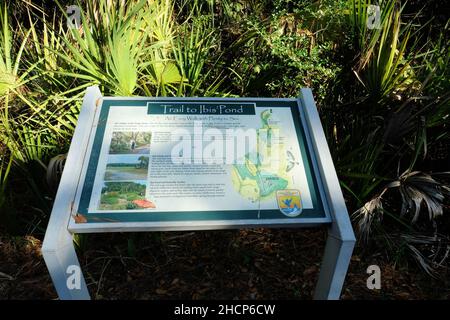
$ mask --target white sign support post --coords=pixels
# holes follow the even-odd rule
[[[65,300],[88,300],[90,297],[78,260],[74,246],[73,239],[73,234],[68,231],[68,226],[76,191],[81,173],[83,161],[90,136],[90,129],[94,119],[95,111],[97,102],[102,96],[98,87],[89,87],[84,98],[76,127],[66,161],[65,168],[70,168],[70,170],[64,170],[61,179],[42,247],[43,256],[60,299]],[[72,279],[74,283],[70,283]]]
[[[267,219],[241,218],[237,220],[224,220],[221,215],[219,220],[166,221],[148,220],[139,222],[135,221],[82,223],[78,224],[73,221],[73,216],[77,215],[81,189],[86,175],[86,168],[91,156],[96,131],[100,125],[99,116],[103,102],[107,100],[117,104],[120,99],[128,101],[160,101],[177,103],[181,100],[191,104],[199,100],[203,104],[211,100],[218,101],[222,104],[232,104],[233,99],[217,98],[103,98],[98,87],[89,87],[86,92],[58,190],[42,248],[43,256],[60,299],[68,300],[73,299],[79,300],[90,299],[89,292],[78,261],[73,241],[73,233],[187,230],[199,230],[253,227],[279,227],[284,226],[311,227],[325,225],[329,228],[324,256],[316,289],[314,299],[334,300],[339,298],[355,242],[355,238],[342,193],[312,94],[311,89],[302,89],[300,99],[238,98],[248,104],[252,102],[262,103],[264,107],[279,103],[297,106],[300,122],[303,127],[305,141],[311,160],[311,176],[315,177],[317,185],[317,193],[323,203],[322,216],[318,217],[311,213],[310,217],[301,218]],[[97,213],[92,219],[99,219]],[[273,211],[265,211],[273,215]]]
[[[305,112],[308,126],[314,151],[323,183],[326,198],[329,206],[333,221],[329,228],[325,251],[319,277],[314,296],[314,299],[325,300],[335,300],[339,299],[355,243],[355,237],[337,176],[316,106],[310,89],[302,89],[300,98]]]

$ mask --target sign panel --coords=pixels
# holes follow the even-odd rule
[[[69,227],[73,229],[82,229],[84,224],[109,223],[113,225],[124,223],[178,222],[216,221],[215,225],[233,225],[232,221],[244,221],[252,225],[310,223],[330,222],[320,189],[320,182],[299,110],[299,102],[295,99],[229,99],[161,98],[157,99],[125,98],[104,98],[97,108],[97,113]]]
[[[66,286],[71,276],[67,268],[80,267],[73,243],[73,233],[191,230],[269,226],[328,226],[328,235],[314,299],[339,299],[342,286],[355,242],[354,234],[311,90],[302,88],[299,99],[247,98],[121,98],[103,97],[96,86],[87,89],[58,189],[42,248],[43,255],[60,299],[90,299],[89,292],[81,272],[77,288]]]

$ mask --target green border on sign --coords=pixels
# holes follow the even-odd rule
[[[100,108],[101,109],[86,173],[77,212],[85,216],[88,223],[105,222],[141,222],[150,221],[154,222],[187,221],[244,220],[255,219],[260,220],[283,219],[288,220],[293,219],[282,214],[278,209],[272,210],[244,210],[214,211],[187,211],[165,212],[158,211],[138,212],[110,212],[92,213],[88,212],[89,203],[92,195],[94,181],[96,173],[105,130],[110,108],[117,106],[147,107],[148,102],[158,102],[159,100],[149,100],[116,99],[114,100],[104,100]],[[300,117],[297,101],[256,100],[256,107],[276,108],[277,107],[289,107],[291,110],[298,141],[304,164],[307,180],[310,187],[311,197],[313,205],[313,209],[303,209],[302,213],[296,218],[325,218],[326,216],[321,197],[318,189],[317,178],[313,170],[312,161],[311,157],[307,148],[307,143],[303,126],[300,123]],[[249,103],[249,100],[241,100],[237,98],[231,101],[236,102]],[[186,100],[180,99],[174,99],[169,102],[186,102]],[[223,103],[223,101],[217,101],[212,98],[207,102],[212,102]]]

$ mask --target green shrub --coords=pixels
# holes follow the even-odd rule
[[[135,200],[142,199],[142,198],[143,197],[138,194],[132,193],[128,193],[130,194],[126,194],[126,199],[127,201],[131,201]]]
[[[132,202],[127,202],[126,209],[129,210],[136,209],[137,207],[137,205]]]
[[[113,205],[118,203],[118,197],[116,196],[112,196],[108,194],[109,195],[103,195],[101,198],[101,202],[102,204]]]

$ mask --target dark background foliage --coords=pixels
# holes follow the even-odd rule
[[[450,245],[450,230],[448,197],[450,136],[449,125],[449,4],[444,1],[384,1],[381,5],[382,12],[389,12],[378,30],[368,30],[363,16],[354,9],[357,5],[367,6],[367,1],[355,0],[292,1],[288,0],[160,1],[157,10],[149,0],[138,13],[132,11],[138,1],[116,2],[113,9],[102,0],[77,2],[90,28],[67,32],[63,9],[74,1],[37,1],[2,1],[2,15],[1,60],[17,63],[18,69],[3,67],[0,82],[0,225],[4,255],[15,255],[15,248],[22,248],[24,236],[32,237],[38,243],[43,237],[74,127],[84,89],[89,85],[98,84],[106,95],[246,96],[295,97],[303,86],[312,88],[348,207],[359,240],[353,263],[359,270],[375,261],[399,272],[398,277],[406,278],[422,269],[423,275],[446,283]],[[286,257],[289,250],[308,251],[309,246],[319,251],[321,242],[309,243],[303,236],[290,233],[294,247],[282,235],[284,231],[246,230],[229,234],[229,241],[245,242],[245,258],[240,257],[237,249],[227,257],[249,272],[265,250],[244,241],[277,245],[267,257]],[[129,46],[138,53],[130,59],[108,60],[114,50],[104,41],[114,30],[102,17],[116,13],[123,10],[114,23],[123,23],[125,15],[133,15],[137,21],[150,21],[144,48]],[[133,263],[140,265],[145,246],[167,250],[173,245],[183,247],[168,234],[114,235],[120,259],[135,259]],[[219,241],[220,233],[197,233],[188,237],[192,249],[211,244],[210,253],[222,250],[225,244]],[[91,241],[91,237],[79,237],[77,241],[82,259],[90,260],[93,251],[103,250],[103,263],[116,253]],[[449,284],[444,284],[441,290],[432,294],[423,286],[409,290],[409,297],[446,296]],[[177,264],[184,263],[209,264],[199,255],[175,259],[176,249],[167,260]],[[104,269],[94,263],[92,288],[99,287]],[[128,63],[128,73],[119,77],[110,67],[118,63]],[[184,279],[186,287],[184,297],[199,279]],[[251,297],[286,297],[269,291]],[[270,264],[270,273],[282,279],[281,270]],[[169,18],[161,22],[153,14],[158,10]],[[165,285],[178,277],[161,274]],[[355,275],[347,283],[348,288],[362,280]],[[346,295],[353,298],[364,297],[361,290]],[[251,275],[265,279],[258,266]],[[160,274],[162,266],[156,263],[150,270]],[[151,44],[168,42],[155,51]],[[313,237],[323,236],[314,231],[305,231]],[[314,274],[304,265],[303,275]],[[111,268],[116,272],[126,273],[127,269]],[[293,277],[291,285],[305,279]],[[151,30],[165,30],[160,37]],[[227,272],[219,266],[213,273]],[[130,81],[115,81],[130,75]],[[88,64],[83,60],[87,55],[93,63]],[[10,262],[1,268],[15,265],[10,256]],[[116,283],[110,273],[107,282]],[[92,44],[86,40],[91,31]],[[391,54],[395,60],[384,59]],[[393,294],[384,298],[399,298]]]

